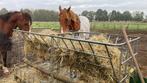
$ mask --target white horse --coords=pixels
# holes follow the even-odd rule
[[[90,23],[88,18],[84,16],[79,16],[80,20],[80,30],[77,32],[90,32]],[[81,34],[80,37],[85,39],[89,38],[89,34]]]

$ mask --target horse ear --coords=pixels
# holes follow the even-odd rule
[[[71,6],[67,9],[68,12],[69,10],[70,12]]]
[[[61,12],[62,10],[61,5],[60,4],[59,9]]]

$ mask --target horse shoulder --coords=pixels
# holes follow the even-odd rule
[[[0,29],[1,31],[4,27],[4,23],[0,18]]]

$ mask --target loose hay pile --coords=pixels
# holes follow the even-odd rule
[[[48,44],[46,44],[51,42],[47,42],[52,40],[48,37],[46,36],[35,36],[35,37],[30,35],[30,37],[29,35],[30,39],[25,40],[24,45],[24,49],[25,55],[29,55],[32,54],[38,56],[43,59],[46,59],[46,56],[48,56]],[[45,34],[43,35],[52,34],[58,34],[56,32],[49,30],[44,30],[39,33],[41,34]]]
[[[26,40],[25,43],[25,49],[26,55],[31,52],[38,56],[44,60],[48,60],[49,62],[55,66],[57,66],[57,69],[51,72],[56,72],[60,74],[68,77],[71,79],[76,80],[80,80],[84,82],[85,83],[114,83],[114,77],[111,64],[110,63],[110,59],[102,58],[98,56],[103,56],[108,57],[108,55],[105,46],[101,45],[92,45],[97,55],[90,55],[77,52],[64,49],[54,48],[49,47],[47,43],[42,43],[42,42],[39,38],[36,37],[33,41],[34,42]],[[120,57],[121,53],[119,49],[116,47],[108,47],[109,52],[110,52],[112,63],[113,64],[116,75],[117,77],[119,73],[119,71]],[[109,40],[102,34],[98,36],[92,36],[90,39],[90,40],[103,42],[107,43],[111,43],[111,41],[107,41]],[[83,43],[82,43],[84,48],[87,50],[90,50],[90,47],[87,45]],[[77,49],[81,50],[80,45],[75,42],[73,43],[76,44]],[[72,46],[69,41],[65,41],[70,48],[72,48]],[[62,47],[63,42],[59,42],[58,45],[59,43]],[[48,40],[50,40],[49,38]]]

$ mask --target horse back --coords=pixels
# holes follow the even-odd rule
[[[90,30],[90,22],[88,18],[84,16],[79,16],[80,20],[80,26],[81,26],[79,31],[82,32],[89,32]]]

